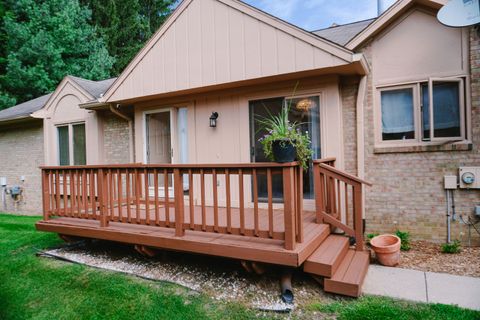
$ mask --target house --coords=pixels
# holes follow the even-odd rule
[[[83,98],[64,100],[79,117],[70,118],[54,105],[62,101],[62,83],[52,95],[45,107],[32,115],[44,119],[45,157],[43,172],[44,220],[36,224],[38,229],[75,236],[83,236],[128,242],[141,245],[219,255],[240,259],[297,266],[310,262],[309,270],[332,278],[330,291],[358,296],[365,271],[363,256],[356,261],[355,283],[346,283],[334,275],[344,260],[364,251],[360,241],[364,232],[408,231],[417,239],[445,241],[449,220],[453,238],[461,238],[468,230],[466,225],[448,219],[444,175],[457,176],[460,167],[476,167],[480,162],[480,95],[479,58],[480,38],[477,28],[450,28],[439,23],[435,15],[445,0],[400,0],[375,19],[308,32],[237,0],[184,0],[113,83],[99,95],[74,87],[75,77],[63,80],[63,87],[82,91]],[[310,136],[315,160],[321,158],[303,175],[296,164],[267,164],[259,143],[259,128],[255,116],[280,110],[286,103],[292,104],[291,118],[303,123]],[[474,219],[474,207],[480,203],[479,189],[457,187],[454,193],[457,216]],[[85,122],[88,149],[80,158],[91,166],[57,167],[64,164],[84,164],[77,161],[74,133],[79,122]],[[331,236],[323,222],[338,227],[357,240],[356,252],[347,251],[349,244]],[[335,262],[318,262],[310,256],[324,247],[333,248],[340,241]],[[53,120],[57,111],[60,121]]]

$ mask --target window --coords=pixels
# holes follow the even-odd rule
[[[380,88],[381,140],[385,142],[410,142],[417,143],[437,141],[457,141],[465,138],[464,99],[463,79],[431,79],[427,82],[421,82],[403,86]]]
[[[62,125],[57,127],[58,137],[58,150],[59,158],[58,160],[60,165],[86,165],[86,140],[85,123],[80,123],[78,124],[74,124]]]

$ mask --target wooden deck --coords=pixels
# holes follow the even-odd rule
[[[363,248],[363,228],[361,219],[362,187],[368,183],[333,167],[333,159],[314,161],[315,211],[304,211],[303,206],[303,172],[298,163],[277,164],[273,163],[196,165],[133,165],[49,167],[42,168],[42,184],[44,219],[35,224],[38,230],[79,237],[101,239],[160,249],[180,251],[295,267],[303,266],[305,272],[325,278],[325,290],[346,295],[358,296],[368,267],[368,255]],[[283,203],[274,205],[272,187],[273,175],[282,175]],[[258,195],[258,175],[265,175],[267,183],[267,203],[260,203]],[[331,235],[330,231],[332,227],[341,228],[346,236]],[[349,246],[352,239],[356,240],[355,246]],[[171,186],[172,191],[161,186]]]
[[[186,229],[183,237],[176,237],[174,221],[171,221],[170,227],[162,227],[132,223],[110,222],[108,227],[100,227],[99,222],[92,219],[82,219],[66,217],[61,217],[44,221],[39,221],[36,225],[38,230],[74,236],[108,240],[126,243],[139,244],[156,248],[182,251],[220,256],[231,258],[283,265],[296,267],[301,265],[306,259],[330,233],[329,225],[315,223],[315,215],[311,212],[306,212],[304,216],[305,233],[303,242],[297,244],[294,250],[285,250],[283,240],[254,237],[246,237],[241,235],[198,231]],[[245,222],[246,226],[253,225],[253,210],[247,210]],[[240,222],[237,215],[232,215],[232,222],[233,230],[239,230]],[[277,231],[282,231],[280,211],[276,210],[274,216],[279,222]],[[263,214],[260,219],[260,225],[266,224],[267,215]],[[197,219],[201,214],[201,207],[196,207]],[[201,229],[201,225],[197,225],[197,229]],[[184,223],[189,226],[189,220]]]

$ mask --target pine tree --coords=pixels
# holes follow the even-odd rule
[[[100,33],[105,40],[110,54],[115,57],[116,61],[113,67],[113,74],[119,74],[123,70],[150,37],[156,31],[169,15],[176,0],[81,0],[83,4],[87,5],[92,11],[92,19],[93,23],[98,29]]]
[[[0,75],[0,109],[25,101],[54,90],[63,77],[70,74],[93,80],[104,79],[110,76],[114,59],[109,53],[103,39],[99,37],[94,27],[89,23],[91,19],[91,11],[76,0],[18,0],[7,2],[7,13],[3,17],[4,42],[2,55],[5,59],[4,67],[6,71]]]

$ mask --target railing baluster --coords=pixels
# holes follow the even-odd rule
[[[147,225],[150,225],[150,216],[149,197],[149,181],[148,172],[146,168],[144,170],[144,179],[145,197],[145,212],[146,218],[145,220]]]
[[[92,214],[90,217],[90,218],[95,219],[97,218],[96,200],[95,189],[95,176],[94,169],[91,169],[90,172],[89,182],[90,192],[90,203],[92,210]]]
[[[109,208],[110,210],[109,219],[113,221],[114,220],[115,212],[114,200],[116,192],[115,191],[115,185],[114,174],[112,171],[112,169],[108,169],[108,184],[109,204]]]
[[[231,196],[230,191],[231,193],[230,182],[230,174],[229,169],[225,169],[225,179],[226,183],[225,187],[226,191],[226,202],[227,222],[227,232],[230,233],[232,232],[232,228],[231,211]]]
[[[168,170],[166,169],[165,168],[163,172],[164,178],[164,188],[165,208],[165,212],[166,226],[169,227],[170,225],[170,221],[169,202],[169,185]]]
[[[107,194],[108,183],[106,171],[101,167],[97,172],[97,188],[99,204],[100,214],[100,227],[107,227],[109,223],[108,218],[108,212],[107,208],[108,202],[108,192]]]
[[[349,225],[349,207],[348,203],[349,201],[348,184],[344,182],[344,186],[345,200],[345,224],[348,225]]]
[[[245,235],[245,220],[244,199],[244,190],[243,185],[244,187],[243,178],[243,170],[240,168],[238,172],[239,184],[239,202],[240,222],[240,233],[241,235]]]
[[[75,195],[73,175],[73,170],[69,170],[69,180],[70,190],[69,194],[70,202],[70,216],[72,217],[76,217],[75,210]]]
[[[336,196],[336,207],[337,217],[340,222],[342,219],[342,213],[341,202],[342,194],[341,196],[340,180],[337,179],[336,182],[336,187],[334,184],[334,189]]]
[[[121,223],[123,221],[122,204],[123,193],[122,186],[123,182],[121,170],[119,169],[117,169],[117,193],[118,191],[117,198],[118,218]]]
[[[258,202],[258,189],[257,172],[255,168],[252,170],[253,182],[253,187],[254,207],[254,234],[255,236],[259,236],[259,221]]]
[[[134,169],[135,181],[135,203],[136,211],[135,209],[136,217],[136,223],[139,224],[141,223],[141,209],[140,205],[141,191],[142,185],[141,180],[141,176],[138,169]]]
[[[83,212],[82,217],[84,218],[88,218],[88,195],[87,170],[85,169],[86,170],[82,170],[82,200],[81,198],[82,204],[82,210]]]
[[[189,190],[189,203],[190,223],[190,229],[193,230],[194,230],[195,225],[194,218],[194,209],[195,211],[194,205],[194,201],[193,196],[194,198],[193,187],[193,173],[191,169],[189,169],[188,172],[189,186],[188,184]]]
[[[63,212],[64,216],[68,216],[67,212],[68,202],[67,190],[66,171],[64,170],[62,170],[62,176],[63,194]]]
[[[131,175],[128,169],[126,169],[126,192],[127,210],[127,219],[128,223],[131,223],[131,199],[130,195],[131,191]]]
[[[213,197],[213,201],[214,221],[214,231],[217,232],[218,232],[218,203],[217,178],[217,174],[215,169],[212,169],[212,177]]]
[[[268,211],[269,231],[269,237],[273,239],[273,231],[274,227],[273,222],[273,204],[272,183],[272,172],[271,168],[267,168],[267,187],[268,207]]]
[[[175,167],[174,172],[174,182],[175,212],[175,236],[180,237],[184,235],[184,205],[183,182],[182,175],[179,169]]]
[[[80,181],[81,179],[78,168],[76,171],[75,169],[76,183],[76,194],[77,194],[76,198],[76,202],[77,208],[76,207],[77,213],[77,217],[81,217],[81,183]]]
[[[299,165],[294,171],[297,178],[296,177],[297,186],[295,194],[297,198],[296,215],[295,213],[296,218],[297,234],[297,242],[303,243],[304,239],[304,233],[303,210],[303,166]]]
[[[204,170],[202,169],[200,170],[201,182],[201,204],[202,224],[202,231],[206,231],[206,217],[205,198],[205,181]]]
[[[159,187],[158,174],[158,170],[156,169],[154,169],[154,188],[155,206],[155,224],[158,225],[159,225],[159,196],[158,191]]]

